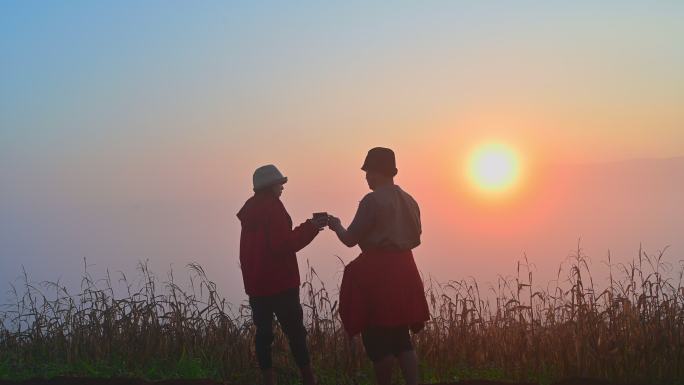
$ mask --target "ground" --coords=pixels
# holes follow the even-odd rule
[[[43,379],[39,379],[20,381],[6,381],[0,380],[0,385],[225,385],[218,382],[207,380],[172,380],[154,381],[154,382],[135,379],[99,379],[85,378],[63,377],[58,377],[49,380]],[[516,383],[481,380],[470,380],[456,383],[446,384],[448,383],[432,384],[433,385],[536,385],[528,383]],[[600,381],[585,379],[570,379],[559,382],[553,385],[622,385]]]

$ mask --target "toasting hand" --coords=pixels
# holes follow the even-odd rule
[[[324,228],[328,223],[328,215],[325,213],[314,213],[312,218],[310,220],[313,225],[320,230]]]
[[[336,231],[341,228],[342,228],[342,225],[340,219],[332,215],[328,215],[328,226],[331,230]]]

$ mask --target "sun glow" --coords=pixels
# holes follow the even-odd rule
[[[520,177],[520,163],[519,158],[513,149],[500,143],[489,143],[479,147],[470,155],[468,166],[468,176],[472,183],[480,190],[489,193],[502,193],[511,190],[517,183]]]

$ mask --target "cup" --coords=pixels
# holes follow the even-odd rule
[[[313,218],[316,220],[321,219],[325,219],[325,222],[327,226],[328,220],[328,213],[326,212],[315,212],[317,213],[313,213]]]

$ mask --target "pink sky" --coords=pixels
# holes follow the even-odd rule
[[[580,239],[598,270],[609,249],[625,261],[636,255],[640,242],[652,253],[671,244],[666,260],[677,267],[684,250],[681,234],[684,140],[684,7],[676,1],[645,5],[627,1],[618,7],[597,4],[545,5],[428,4],[286,7],[141,4],[135,13],[122,4],[74,6],[3,5],[0,44],[6,54],[0,70],[0,285],[7,287],[24,265],[36,280],[63,278],[77,285],[83,256],[96,265],[95,271],[133,271],[138,260],[147,259],[162,276],[171,263],[177,270],[194,260],[206,266],[225,294],[235,302],[244,299],[237,261],[239,229],[235,214],[251,191],[251,174],[257,166],[275,162],[290,179],[282,199],[297,223],[316,211],[330,211],[348,223],[367,188],[359,168],[369,147],[386,146],[396,150],[399,167],[398,183],[417,198],[423,211],[424,243],[416,252],[420,270],[443,280],[475,276],[487,282],[514,271],[516,261],[526,252],[543,279],[549,279]],[[519,193],[502,204],[482,201],[462,179],[467,156],[477,145],[490,140],[504,142],[522,155],[524,176]],[[343,248],[328,231],[300,254],[302,263],[308,258],[330,285],[337,285],[337,255],[348,262],[358,251]]]

